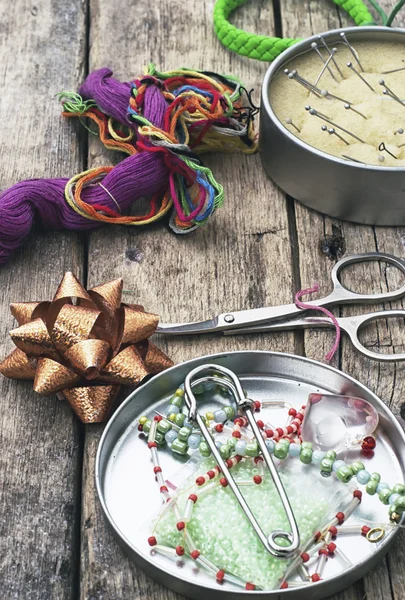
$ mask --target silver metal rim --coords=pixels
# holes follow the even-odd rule
[[[344,165],[354,167],[362,171],[367,171],[369,170],[383,172],[397,171],[401,172],[405,171],[405,167],[390,167],[375,165],[364,165],[353,161],[345,160],[319,150],[304,142],[294,135],[283,125],[275,114],[270,103],[268,93],[269,86],[273,77],[277,72],[289,59],[293,57],[313,42],[317,40],[320,34],[326,39],[340,32],[351,33],[362,33],[388,32],[405,34],[405,28],[394,28],[382,26],[366,26],[364,27],[351,27],[334,29],[323,33],[312,36],[292,46],[281,54],[271,65],[266,72],[262,85],[261,103],[270,119],[279,130],[283,134],[293,143],[305,150],[310,152],[324,159]]]
[[[138,556],[143,562],[147,563],[150,570],[161,570],[150,557],[139,552],[116,525],[105,502],[102,486],[100,461],[104,443],[116,418],[135,397],[150,383],[185,365],[189,365],[190,370],[203,361],[210,362],[233,355],[266,355],[272,357],[284,357],[314,365],[341,375],[361,389],[365,390],[382,410],[390,412],[387,406],[372,392],[365,386],[352,377],[333,367],[308,358],[286,353],[265,351],[233,351],[207,355],[189,360],[174,366],[167,370],[155,376],[142,386],[130,394],[123,402],[108,422],[100,440],[95,461],[95,480],[98,497],[104,513],[117,538],[125,543],[134,555]],[[372,560],[375,562],[383,557],[399,532],[399,527],[390,533],[370,558],[363,560],[349,568],[346,572],[346,577],[350,578],[350,574]],[[237,590],[237,595],[246,595],[266,598],[273,595],[278,597],[282,594],[284,598],[296,594],[297,590],[292,588],[284,590],[254,591]],[[317,598],[326,597],[319,593],[322,589],[329,587],[331,582],[340,580],[341,574],[316,583]],[[395,417],[391,421],[405,444],[405,434]],[[220,595],[229,598],[234,597],[234,592],[225,589]],[[204,584],[198,584],[198,587],[212,592],[212,587]],[[330,594],[329,590],[326,595]]]

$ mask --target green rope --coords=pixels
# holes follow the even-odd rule
[[[387,19],[385,24],[390,27],[397,14],[405,4],[405,0],[400,0],[393,9],[391,13]]]
[[[238,7],[244,4],[248,0],[217,0],[214,9],[214,28],[217,35],[222,44],[231,50],[237,53],[247,57],[269,62],[273,61],[276,57],[291,46],[301,40],[298,39],[270,37],[252,34],[237,28],[230,23],[228,19],[231,13]],[[368,9],[361,0],[333,0],[335,4],[344,9],[352,18],[358,26],[376,25],[374,20]],[[373,1],[374,8],[378,4]]]

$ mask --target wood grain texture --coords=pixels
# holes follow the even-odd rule
[[[330,291],[331,287],[329,272],[333,264],[320,249],[331,235],[340,235],[344,238],[346,255],[381,250],[404,258],[403,228],[376,228],[343,222],[323,216],[295,202],[296,226],[299,254],[299,267],[303,287],[308,287],[316,280],[320,284],[322,295]],[[340,355],[334,359],[335,365],[362,382],[384,400],[397,415],[404,396],[404,384],[402,380],[403,367],[398,363],[386,364],[373,362],[356,353],[348,340],[343,339]],[[282,4],[282,22],[284,35],[292,36],[319,33],[328,29],[352,24],[345,13],[332,12],[329,1],[307,2],[307,10],[302,10],[302,2],[298,0],[289,0]],[[398,550],[394,548],[381,565],[364,579],[363,586],[358,584],[346,591],[347,597],[360,600],[365,593],[368,600],[390,598],[398,592],[402,578],[396,557]],[[350,288],[363,293],[380,292],[398,287],[402,280],[396,269],[372,263],[351,269],[343,276],[343,282]],[[386,352],[403,352],[403,322],[381,321],[376,325],[367,327],[362,341],[373,350],[380,348]],[[331,345],[333,340],[333,333],[309,331],[305,333],[305,354],[320,360]],[[358,314],[365,308],[347,307],[341,310],[341,315]],[[394,2],[381,2],[385,10],[393,6]],[[369,306],[367,310],[381,310],[383,305]],[[391,307],[401,308],[401,302],[396,302]],[[391,580],[398,581],[395,592]],[[343,598],[343,594],[338,594],[337,598]]]
[[[0,596],[6,600],[20,598],[34,600],[54,599],[70,600],[75,597],[77,585],[77,526],[75,518],[78,506],[79,443],[77,423],[69,407],[54,398],[42,398],[31,391],[32,383],[11,381],[0,377],[1,410],[0,418]],[[85,24],[84,8],[81,1],[40,0],[34,4],[24,0],[0,4],[0,62],[2,70],[2,91],[0,95],[1,137],[0,153],[1,163],[0,186],[5,188],[20,180],[32,177],[69,175],[83,168],[83,160],[76,133],[69,124],[63,122],[55,95],[60,89],[75,88],[83,75]],[[78,235],[63,233],[36,233],[12,261],[0,270],[0,319],[1,359],[13,348],[7,332],[16,324],[9,311],[10,301],[51,299],[65,270],[73,270],[80,275],[83,259],[82,245]]]
[[[225,189],[225,204],[204,228],[189,236],[176,237],[162,225],[147,231],[128,228],[104,229],[91,237],[89,251],[89,276],[90,285],[119,276],[124,276],[127,301],[140,302],[149,310],[159,313],[164,320],[179,321],[208,318],[222,311],[290,301],[295,284],[293,280],[287,209],[283,196],[265,177],[258,156],[216,155],[205,159]],[[254,87],[257,102],[266,65],[231,54],[219,44],[212,31],[213,2],[192,1],[185,4],[178,0],[153,3],[143,0],[137,2],[131,21],[100,0],[91,0],[90,36],[91,42],[90,69],[110,65],[118,78],[128,79],[140,73],[144,65],[153,59],[163,71],[180,65],[232,73],[241,77],[248,89]],[[85,457],[83,520],[92,524],[84,532],[82,544],[82,599],[121,598],[179,598],[146,578],[140,570],[130,564],[113,541],[101,514],[93,483],[93,458],[99,433],[87,431]],[[294,352],[294,339],[292,333],[268,338],[259,337],[163,339],[159,337],[158,342],[177,363],[199,355],[226,350],[262,348]],[[236,14],[236,21],[241,26],[255,30],[259,21],[263,29],[269,33],[274,29],[272,4],[263,0]],[[112,160],[94,142],[90,144],[90,165]],[[109,250],[108,260],[101,260],[107,246]],[[109,51],[113,44],[114,54]]]

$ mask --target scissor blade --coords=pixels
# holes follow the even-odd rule
[[[218,317],[210,320],[197,322],[183,323],[179,324],[173,323],[160,323],[156,331],[157,333],[175,335],[191,335],[195,334],[204,333],[215,332],[218,324]]]
[[[327,317],[308,317],[300,319],[294,319],[267,324],[262,324],[224,331],[224,335],[235,335],[257,333],[284,331],[303,328],[333,327],[333,323],[331,319]]]

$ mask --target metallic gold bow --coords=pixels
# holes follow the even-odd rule
[[[11,311],[20,326],[9,333],[17,348],[0,363],[0,373],[9,378],[34,380],[33,390],[45,396],[60,392],[66,398],[80,419],[85,423],[103,422],[108,416],[121,385],[139,385],[146,376],[158,373],[173,365],[172,361],[148,339],[155,332],[159,319],[157,315],[145,312],[141,306],[121,303],[123,280],[118,279],[86,291],[72,272],[66,272],[52,301],[15,303],[10,306]]]

